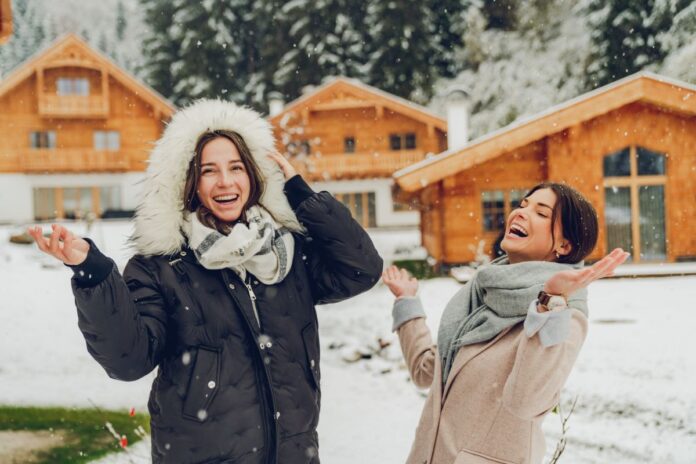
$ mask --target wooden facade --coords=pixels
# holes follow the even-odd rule
[[[289,104],[278,114],[270,117],[281,151],[289,155],[296,168],[311,181],[375,178],[389,178],[394,171],[422,160],[429,154],[439,153],[446,148],[446,122],[422,107],[352,79],[337,78]]]
[[[0,45],[8,41],[13,29],[12,15],[11,8],[11,0],[0,0]]]
[[[175,110],[168,101],[127,73],[73,34],[60,38],[45,51],[21,66],[0,83],[0,174],[18,174],[48,176],[62,175],[107,174],[142,172],[152,144],[161,134],[164,122]],[[57,217],[63,217],[65,189],[72,193],[70,184],[63,187],[55,187],[53,192],[34,192],[34,205],[38,196],[56,204],[41,206],[42,211],[54,211]],[[77,195],[88,195],[87,191],[98,192],[90,200],[90,207],[95,213],[99,212],[99,184],[81,188]]]
[[[640,73],[570,101],[522,123],[518,123],[471,142],[460,150],[444,153],[395,173],[397,195],[418,205],[421,210],[422,241],[430,254],[441,263],[455,264],[473,261],[475,246],[483,239],[489,250],[500,231],[500,220],[505,218],[527,189],[542,181],[566,182],[584,194],[597,209],[600,227],[598,245],[589,259],[596,260],[618,245],[631,251],[633,262],[670,262],[696,259],[696,140],[696,87],[648,73]]]
[[[297,99],[269,118],[279,144],[279,150],[287,155],[297,169],[315,188],[329,191],[346,205],[363,227],[415,227],[418,223],[418,213],[393,202],[391,191],[393,184],[392,175],[395,171],[418,162],[445,149],[447,122],[423,107],[355,80],[341,77],[332,80]]]

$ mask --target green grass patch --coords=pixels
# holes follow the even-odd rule
[[[136,414],[132,417],[126,412],[109,411],[92,409],[61,408],[57,407],[46,408],[31,407],[0,406],[0,430],[27,431],[46,431],[59,432],[65,436],[63,444],[51,449],[36,453],[38,464],[61,464],[84,463],[121,449],[119,443],[106,427],[107,422],[111,423],[116,432],[121,435],[126,435],[129,446],[142,439],[133,431],[141,426],[149,435],[149,416],[144,414]]]
[[[410,274],[420,280],[442,277],[444,275],[436,272],[435,273],[434,267],[429,264],[426,260],[397,260],[392,263],[398,267],[406,269]]]

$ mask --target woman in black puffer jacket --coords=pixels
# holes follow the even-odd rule
[[[275,153],[270,125],[255,112],[222,101],[200,101],[176,114],[151,154],[142,200],[137,211],[132,242],[137,251],[121,275],[112,260],[101,254],[92,241],[76,237],[62,226],[54,225],[51,239],[44,239],[39,228],[30,230],[40,248],[74,268],[72,283],[81,329],[90,353],[113,379],[137,380],[159,366],[149,400],[152,435],[152,457],[154,463],[319,463],[317,427],[320,405],[319,341],[315,305],[340,301],[370,289],[381,276],[382,262],[366,232],[352,219],[348,210],[327,192],[314,193],[283,157]]]

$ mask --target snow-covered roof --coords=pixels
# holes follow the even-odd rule
[[[328,78],[326,82],[289,103],[284,107],[282,112],[269,118],[272,120],[280,119],[285,114],[294,110],[305,107],[311,107],[313,102],[320,100],[321,95],[341,85],[346,85],[364,94],[376,97],[392,110],[433,125],[446,133],[447,127],[447,121],[430,110],[423,106],[364,83],[356,79],[342,76]]]
[[[631,103],[641,101],[681,113],[696,114],[696,86],[650,72],[642,71],[549,108],[541,113],[517,120],[509,125],[471,141],[461,148],[448,150],[398,171],[393,176],[398,186],[406,192],[413,192],[421,189],[448,176],[474,166],[549,135],[559,132],[581,122],[586,121]]]
[[[33,74],[40,65],[55,56],[59,55],[61,50],[72,45],[76,46],[82,50],[92,59],[108,70],[109,74],[128,88],[134,91],[137,95],[164,115],[169,116],[175,111],[175,107],[170,101],[139,79],[122,68],[107,56],[96,50],[72,32],[60,36],[45,48],[35,53],[24,62],[9,73],[7,77],[0,82],[0,97],[10,91]]]

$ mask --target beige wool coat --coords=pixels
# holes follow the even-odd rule
[[[462,347],[457,354],[447,381],[443,387],[440,357],[424,318],[420,317],[407,321],[397,329],[404,356],[413,381],[417,386],[430,389],[416,432],[407,464],[538,464],[542,462],[546,447],[541,425],[547,413],[558,403],[560,392],[574,364],[587,333],[587,320],[583,313],[573,308],[568,335],[563,342],[544,348],[537,334],[527,337],[522,322],[502,332],[491,341]]]

